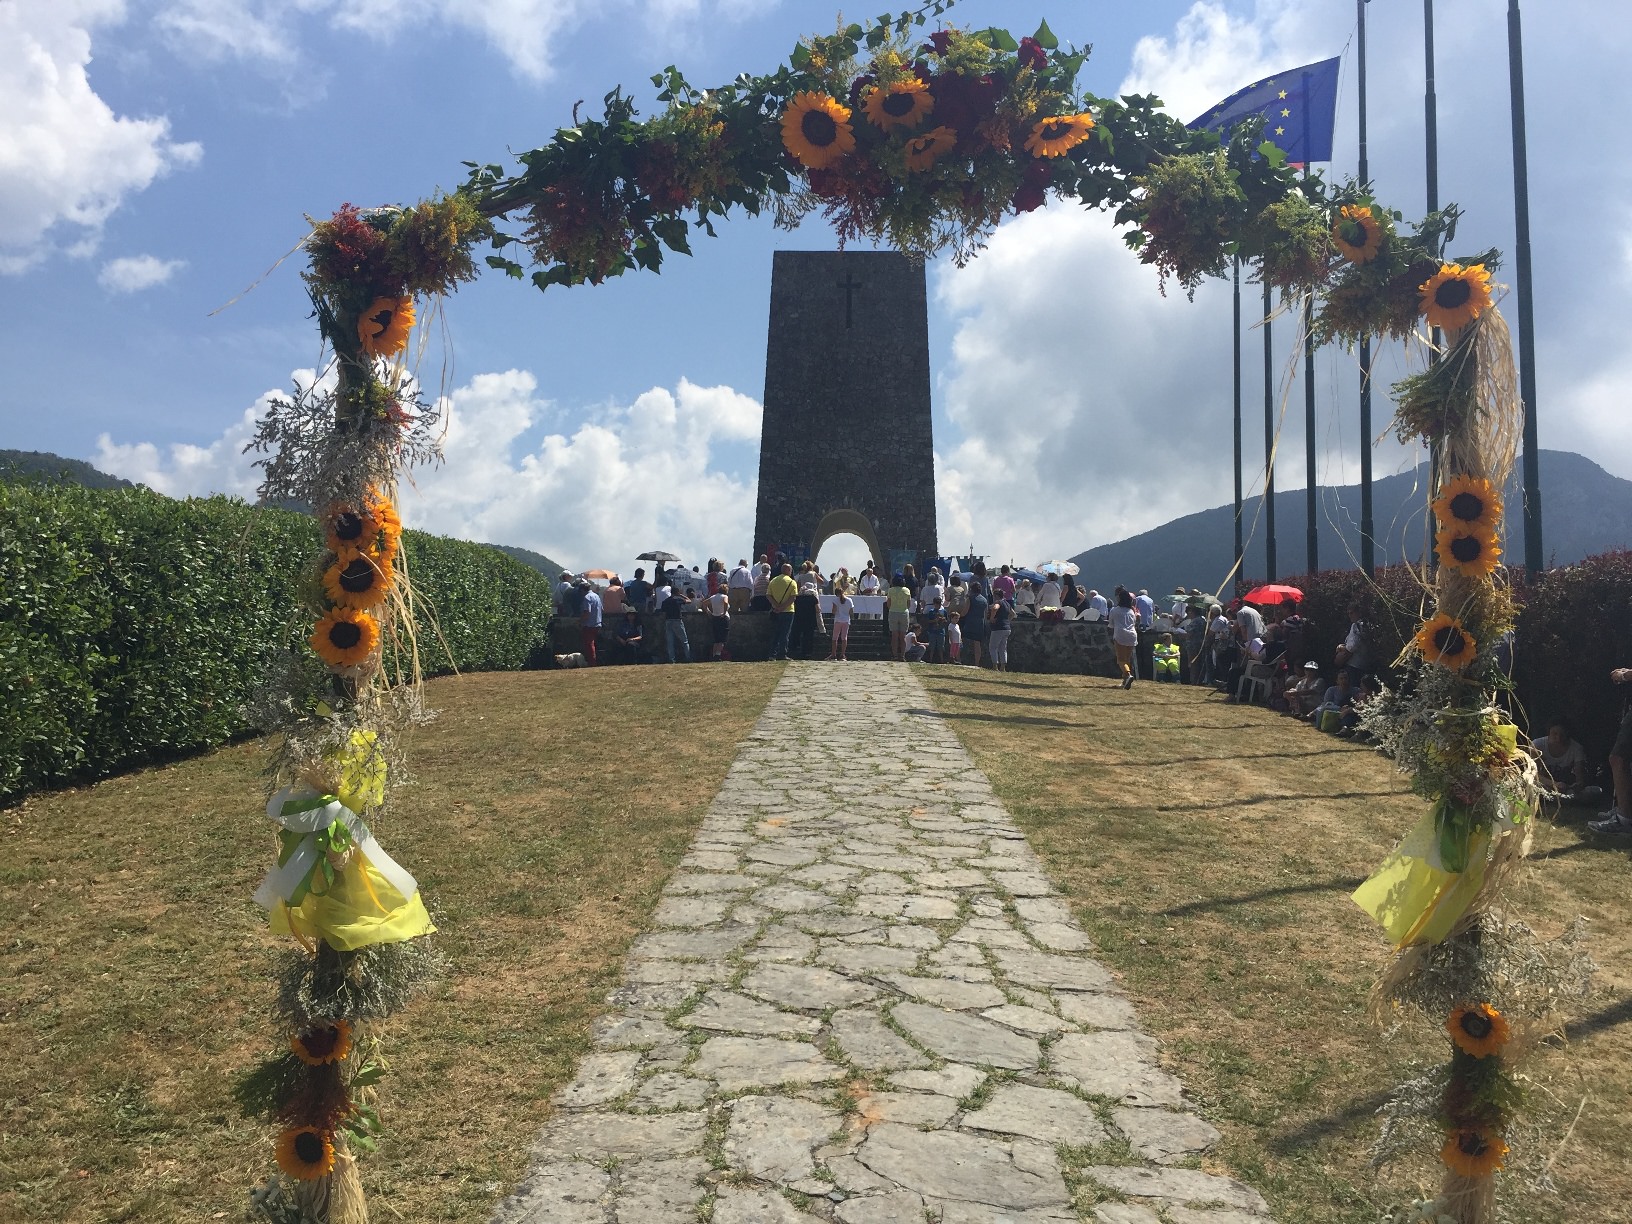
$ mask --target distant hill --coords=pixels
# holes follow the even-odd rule
[[[564,566],[535,551],[517,546],[494,544],[485,545],[494,548],[527,565],[554,580],[564,571],[570,571],[570,567]]]
[[[0,449],[0,480],[22,480],[77,484],[89,488],[108,489],[133,487],[130,482],[101,471],[82,460],[72,459],[45,452]]]
[[[1119,583],[1160,593],[1181,585],[1215,591],[1224,583],[1233,561],[1233,506],[1227,505],[1185,516],[1129,539],[1092,548],[1071,558],[1081,567],[1081,581],[1105,592]],[[1632,547],[1632,482],[1615,476],[1579,454],[1542,450],[1539,459],[1546,565],[1565,565],[1611,549]],[[1415,471],[1373,481],[1374,532],[1378,565],[1422,558],[1426,546],[1426,463]],[[1318,547],[1321,569],[1358,568],[1359,486],[1321,487],[1319,499]],[[1277,576],[1284,577],[1306,571],[1306,496],[1302,488],[1276,493]],[[1259,499],[1244,503],[1245,575],[1255,581],[1266,576],[1264,540],[1266,531]],[[1520,475],[1517,464],[1504,495],[1509,512],[1505,559],[1523,562]]]

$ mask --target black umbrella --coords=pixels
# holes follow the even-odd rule
[[[637,560],[646,560],[660,562],[677,562],[681,560],[680,556],[661,550],[650,550],[637,555]]]

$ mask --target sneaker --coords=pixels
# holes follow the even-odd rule
[[[1134,682],[1134,677],[1131,675],[1127,675],[1124,679],[1122,686],[1123,690],[1130,690]]]
[[[1587,827],[1595,834],[1613,836],[1632,836],[1632,820],[1629,820],[1616,809],[1612,808],[1605,818],[1589,822]]]

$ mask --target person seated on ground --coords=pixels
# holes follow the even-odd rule
[[[1342,724],[1344,716],[1351,710],[1357,695],[1350,673],[1345,667],[1337,672],[1335,684],[1327,688],[1321,703],[1311,712],[1310,720],[1318,729],[1335,732]]]
[[[1534,739],[1530,742],[1531,754],[1537,759],[1540,783],[1546,788],[1566,800],[1583,797],[1588,788],[1588,763],[1585,748],[1574,738],[1572,725],[1563,717],[1551,719],[1545,736]]]
[[[926,647],[926,661],[932,663],[944,663],[946,659],[946,638],[947,620],[942,598],[939,594],[932,594],[930,598],[929,606],[922,615],[923,637]],[[926,586],[926,593],[934,589]]]
[[[1381,694],[1381,684],[1375,676],[1367,674],[1362,680],[1351,707],[1343,714],[1336,733],[1340,738],[1361,740],[1371,738],[1360,726],[1363,708]]]
[[[1624,704],[1622,721],[1612,748],[1609,760],[1613,782],[1615,801],[1599,819],[1588,823],[1588,828],[1596,834],[1619,837],[1632,837],[1632,782],[1632,698]],[[1632,668],[1618,668],[1609,673],[1612,683],[1619,685],[1632,684]]]
[[[1318,663],[1310,659],[1302,665],[1301,676],[1284,690],[1283,696],[1287,706],[1287,712],[1295,718],[1306,719],[1324,695],[1325,686]]]
[[[1181,660],[1181,648],[1173,639],[1171,632],[1163,632],[1153,647],[1154,677],[1158,683],[1178,683],[1180,678]]]
[[[644,647],[643,626],[639,612],[632,605],[626,605],[623,611],[623,618],[614,632],[616,653],[619,662],[633,664],[644,662],[647,657]]]
[[[923,662],[928,649],[920,640],[915,628],[909,628],[903,636],[903,659],[908,662]]]
[[[947,646],[948,658],[952,664],[960,663],[962,641],[961,614],[957,612],[949,612],[947,619]]]

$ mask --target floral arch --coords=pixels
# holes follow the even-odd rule
[[[546,290],[651,270],[736,210],[771,213],[786,228],[819,211],[845,240],[884,243],[921,258],[948,251],[958,264],[974,256],[1005,216],[1040,207],[1051,197],[1106,212],[1144,262],[1188,291],[1240,258],[1287,298],[1314,298],[1310,343],[1416,336],[1424,323],[1446,332],[1427,369],[1396,386],[1398,432],[1442,447],[1444,484],[1435,491],[1439,562],[1412,655],[1415,689],[1382,702],[1377,726],[1434,811],[1357,897],[1386,928],[1398,953],[1376,996],[1450,1026],[1455,1051],[1427,1102],[1446,1169],[1440,1209],[1457,1221],[1489,1220],[1516,1110],[1514,1058],[1547,1032],[1545,999],[1501,983],[1506,959],[1540,954],[1493,913],[1504,880],[1528,848],[1536,778],[1494,693],[1493,646],[1514,620],[1495,542],[1501,484],[1514,457],[1518,412],[1508,332],[1492,301],[1494,253],[1448,262],[1458,212],[1452,206],[1408,228],[1359,184],[1300,175],[1253,122],[1221,140],[1170,117],[1153,97],[1096,98],[1075,84],[1088,51],[1062,48],[1046,23],[1020,40],[999,29],[919,31],[953,1],[931,0],[908,12],[803,40],[776,70],[700,91],[671,66],[651,78],[663,111],[644,120],[621,88],[606,95],[601,117],[578,120],[507,167],[471,162],[461,188],[405,207],[343,208],[310,230],[305,278],[337,378],[274,404],[258,432],[267,499],[313,505],[326,537],[306,582],[312,653],[272,679],[284,712],[269,814],[280,828],[280,860],[258,895],[277,930],[295,935],[282,1010],[290,1047],[251,1075],[245,1103],[282,1127],[277,1160],[290,1181],[263,1193],[298,1219],[353,1222],[367,1218],[353,1157],[371,1144],[376,1063],[354,1066],[359,1032],[377,1028],[409,995],[431,927],[412,876],[388,857],[364,822],[384,815],[398,765],[395,732],[418,708],[414,678],[381,663],[413,657],[413,596],[400,562],[396,475],[435,454],[436,413],[405,361],[414,326],[485,265]]]

